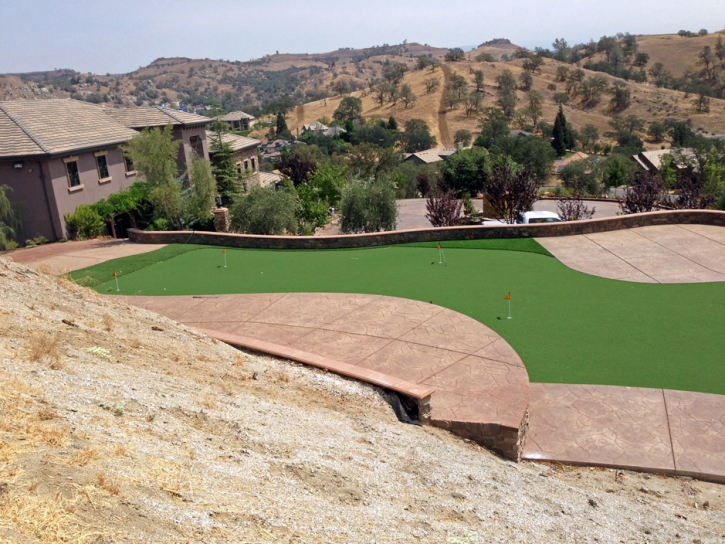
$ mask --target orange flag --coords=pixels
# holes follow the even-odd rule
[[[510,292],[505,296],[505,300],[511,300],[511,294]]]
[[[440,251],[441,247],[440,242],[439,244],[438,242],[437,247]]]
[[[226,254],[227,252],[226,248],[225,250],[224,248],[222,251],[223,254]]]
[[[113,277],[117,277],[118,275],[118,274],[115,270],[113,273]]]

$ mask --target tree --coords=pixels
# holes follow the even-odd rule
[[[631,135],[636,131],[642,131],[644,128],[644,121],[635,115],[628,115],[623,121],[623,128],[627,129]]]
[[[688,119],[687,121],[670,121],[665,123],[668,128],[668,133],[672,139],[672,145],[678,147],[688,147],[695,138],[695,134],[691,129],[691,123]]]
[[[648,128],[647,133],[653,142],[659,143],[663,141],[667,131],[666,127],[663,123],[655,122],[650,124]]]
[[[467,86],[468,88],[468,83],[465,77],[455,72],[454,72],[451,77],[450,87],[456,94],[459,101],[462,99],[466,92]]]
[[[426,89],[426,93],[429,93],[435,90],[440,87],[440,79],[438,78],[428,78],[424,80],[424,82]]]
[[[242,190],[242,177],[235,163],[234,152],[230,144],[224,142],[218,137],[212,140],[210,152],[213,158],[213,173],[216,181],[217,191],[222,200],[222,206],[230,206],[239,196]]]
[[[253,185],[247,196],[238,200],[231,208],[231,229],[235,232],[264,235],[278,235],[286,233],[295,233],[297,229],[297,214],[299,206],[299,199],[295,193],[283,189],[277,190],[273,187],[264,187]]]
[[[560,217],[565,221],[571,221],[591,219],[594,215],[596,207],[588,208],[582,199],[580,195],[575,194],[571,197],[567,197],[560,199],[557,203],[557,210]]]
[[[460,48],[456,47],[448,50],[445,54],[443,59],[447,62],[455,62],[465,60],[465,55],[464,51]]]
[[[275,131],[276,137],[282,139],[291,139],[292,135],[287,126],[285,116],[281,111],[277,113]]]
[[[184,214],[186,218],[186,225],[204,224],[210,222],[213,217],[212,211],[217,193],[217,183],[212,171],[212,167],[209,161],[198,157],[192,152],[191,157],[192,163],[187,181],[184,188]]]
[[[569,96],[565,93],[559,92],[554,94],[552,98],[557,105],[568,105],[570,101]]]
[[[536,131],[537,124],[542,115],[543,96],[539,91],[531,90],[526,93],[526,99],[528,103],[528,107],[525,111],[527,116],[531,118],[534,129]]]
[[[414,153],[435,147],[436,143],[436,138],[430,133],[430,129],[425,121],[421,119],[410,119],[405,124],[405,132],[401,135],[406,153]]]
[[[491,147],[497,140],[510,136],[509,125],[509,120],[502,110],[492,107],[484,109],[483,114],[479,122],[479,128],[481,132],[479,136],[473,145],[487,148]]]
[[[474,75],[475,92],[480,93],[484,92],[484,74],[483,70],[475,70]]]
[[[524,91],[528,91],[532,88],[533,82],[533,77],[530,72],[525,71],[520,74],[519,79],[519,89]]]
[[[552,137],[553,138],[551,144],[555,151],[556,151],[557,157],[563,157],[566,153],[567,146],[566,145],[566,138],[567,122],[563,110],[563,108],[560,104],[559,110],[555,119]]]
[[[369,143],[364,143],[352,149],[348,157],[348,164],[353,174],[366,179],[370,178],[377,179],[382,177],[396,167],[399,161],[399,155],[390,147],[381,147],[377,145]]]
[[[569,72],[569,67],[568,67],[564,65],[561,65],[557,67],[556,74],[556,81],[562,82],[566,82]]]
[[[469,130],[465,129],[459,129],[454,136],[454,141],[457,145],[459,143],[463,145],[463,147],[468,147],[472,140],[472,134]]]
[[[455,226],[460,222],[463,206],[463,202],[453,190],[444,191],[438,187],[434,190],[429,192],[426,201],[426,209],[428,213],[425,216],[430,222],[433,227],[440,227]]]
[[[391,85],[387,82],[381,82],[375,86],[372,90],[375,95],[377,100],[381,106],[384,105],[385,101],[391,90]]]
[[[343,80],[338,80],[333,83],[331,87],[332,91],[336,93],[340,96],[346,95],[351,91],[347,83]]]
[[[341,219],[340,226],[343,233],[377,232],[395,229],[397,222],[397,207],[394,188],[391,184],[383,180],[363,179],[355,178],[343,189],[340,204],[340,211]]]
[[[393,131],[397,131],[398,125],[396,119],[391,115],[389,118],[387,125],[388,130]]]
[[[514,115],[517,100],[516,89],[517,85],[513,75],[510,71],[506,69],[496,79],[498,85],[497,94],[498,96],[497,103],[506,116],[510,118]]]
[[[710,111],[710,104],[711,100],[710,97],[714,95],[712,88],[704,82],[701,82],[695,85],[694,91],[696,95],[692,102],[694,110],[699,113],[705,113]]]
[[[591,76],[580,84],[580,93],[582,96],[582,102],[585,107],[593,107],[598,104],[602,94],[608,87],[606,78],[599,76]]]
[[[584,149],[590,149],[593,145],[599,138],[599,132],[596,126],[588,124],[584,126],[580,132],[580,140]]]
[[[627,190],[624,197],[619,203],[622,213],[627,214],[649,212],[657,208],[659,203],[662,198],[663,190],[662,182],[659,176],[649,171],[643,171],[638,174],[631,186]]]
[[[561,62],[565,62],[568,60],[571,50],[567,42],[564,38],[559,39],[555,39],[552,46],[555,53],[553,57]]]
[[[408,84],[404,84],[401,88],[399,95],[400,99],[402,100],[406,109],[407,109],[409,105],[413,104],[417,99],[411,88]]]
[[[586,195],[598,195],[602,193],[602,188],[598,178],[598,165],[596,160],[592,159],[584,159],[571,162],[563,167],[559,173],[562,180],[562,185],[573,195],[580,197]]]
[[[489,154],[485,149],[478,147],[459,151],[441,164],[440,169],[442,177],[442,183],[445,189],[455,191],[460,195],[466,193],[474,196],[483,191],[488,177],[489,163]]]
[[[185,227],[182,215],[183,204],[182,199],[182,184],[183,178],[179,177],[176,160],[181,142],[173,138],[172,127],[168,125],[162,129],[145,129],[130,140],[122,148],[126,156],[131,159],[141,181],[147,198],[154,208],[155,219],[166,219],[176,230]]]
[[[544,62],[543,58],[537,55],[529,55],[524,61],[522,65],[524,70],[533,73],[539,73]]]
[[[650,59],[650,58],[649,54],[642,52],[637,53],[637,54],[633,63],[633,65],[640,68],[644,68],[648,63]]]
[[[493,166],[491,173],[486,185],[486,193],[490,204],[497,218],[509,224],[515,223],[520,214],[530,210],[537,198],[538,184],[532,172],[526,167],[520,167],[510,161],[502,160]]]
[[[624,83],[618,81],[607,91],[613,96],[610,100],[610,106],[612,110],[620,112],[628,108],[631,103],[631,92]]]
[[[353,121],[361,117],[363,109],[361,98],[349,96],[342,99],[339,105],[333,115],[334,119],[338,120],[344,123],[348,121]]]
[[[528,167],[539,183],[542,183],[550,177],[556,154],[549,141],[533,136],[508,136],[498,139],[489,149],[491,156],[511,160],[519,165]]]
[[[9,186],[3,184],[0,188],[0,251],[10,250],[17,246],[13,239],[15,232],[11,225],[14,218],[14,213],[12,205],[7,197],[7,193],[12,190]]]
[[[460,102],[457,94],[454,90],[450,89],[445,91],[443,97],[443,105],[448,109],[455,109]]]
[[[495,58],[489,53],[481,53],[476,56],[474,60],[478,62],[487,62],[491,63],[495,62]]]
[[[480,108],[482,100],[482,93],[473,92],[468,94],[465,98],[464,102],[465,106],[465,112],[467,117],[473,114],[478,112]]]
[[[292,182],[293,186],[297,187],[306,180],[308,174],[316,172],[317,162],[311,157],[306,157],[301,155],[302,151],[297,149],[291,152],[287,148],[283,148],[278,167],[278,170]],[[308,147],[306,146],[298,146],[301,147]]]
[[[619,154],[613,154],[607,158],[603,166],[602,184],[608,188],[615,187],[615,188],[629,185],[634,176],[633,172],[634,166],[630,160]]]

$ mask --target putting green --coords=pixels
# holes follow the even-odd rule
[[[101,293],[116,294],[112,271],[120,270],[121,295],[178,295],[277,292],[339,292],[387,295],[432,302],[475,318],[500,334],[522,357],[532,382],[603,384],[676,389],[725,394],[725,283],[709,283],[666,285],[623,282],[590,276],[567,268],[532,240],[512,240],[502,244],[475,242],[443,243],[448,266],[439,265],[439,256],[434,244],[416,244],[365,249],[319,251],[227,250],[227,268],[223,267],[222,249],[197,246],[170,246],[158,251],[112,261],[72,273],[74,280],[91,285]],[[513,319],[507,320],[508,305],[503,296],[511,291]]]

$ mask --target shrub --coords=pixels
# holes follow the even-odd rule
[[[452,190],[444,191],[437,187],[434,191],[430,191],[426,200],[426,208],[427,212],[426,217],[434,227],[456,226],[460,221],[463,208],[463,203]]]
[[[285,190],[277,190],[272,187],[262,187],[254,185],[250,190],[247,196],[235,203],[231,209],[231,229],[236,232],[264,235],[280,235],[286,232],[293,233],[297,231],[297,224],[296,215],[299,207],[299,203],[297,195]]]
[[[660,177],[648,171],[644,171],[639,174],[632,183],[631,187],[627,189],[626,194],[624,199],[620,200],[620,208],[624,214],[649,212],[657,208],[663,194],[663,186]]]
[[[79,205],[73,214],[66,214],[65,217],[69,237],[82,240],[97,237],[102,234],[106,224],[104,220],[95,208],[89,205]]]
[[[354,179],[343,190],[340,206],[341,224],[342,233],[377,232],[387,230],[394,230],[397,222],[397,206],[395,200],[395,190],[390,183],[379,180],[371,180]]]
[[[569,221],[591,219],[595,212],[596,208],[588,208],[578,194],[571,197],[564,198],[558,201],[557,208],[560,217],[565,221]]]
[[[0,251],[8,250],[17,247],[17,243],[12,239],[15,234],[14,229],[8,224],[13,218],[13,211],[12,206],[6,194],[10,189],[8,186],[4,185],[0,187]]]

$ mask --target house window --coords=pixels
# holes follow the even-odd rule
[[[70,189],[71,188],[79,187],[81,184],[79,175],[78,162],[77,160],[69,160],[64,163],[67,171],[67,176]]]
[[[105,180],[111,177],[109,173],[107,160],[107,156],[104,154],[96,154],[96,161],[99,178],[99,180]]]
[[[202,140],[199,136],[191,136],[189,142],[192,150],[194,151],[198,158],[203,158],[204,156]]]
[[[247,171],[249,167],[248,161],[246,159],[244,162],[244,171]]]
[[[251,158],[251,166],[252,170],[256,170],[255,159],[256,158]]]
[[[133,162],[131,158],[125,155],[124,156],[124,161],[126,173],[130,173],[135,171],[134,168]]]

